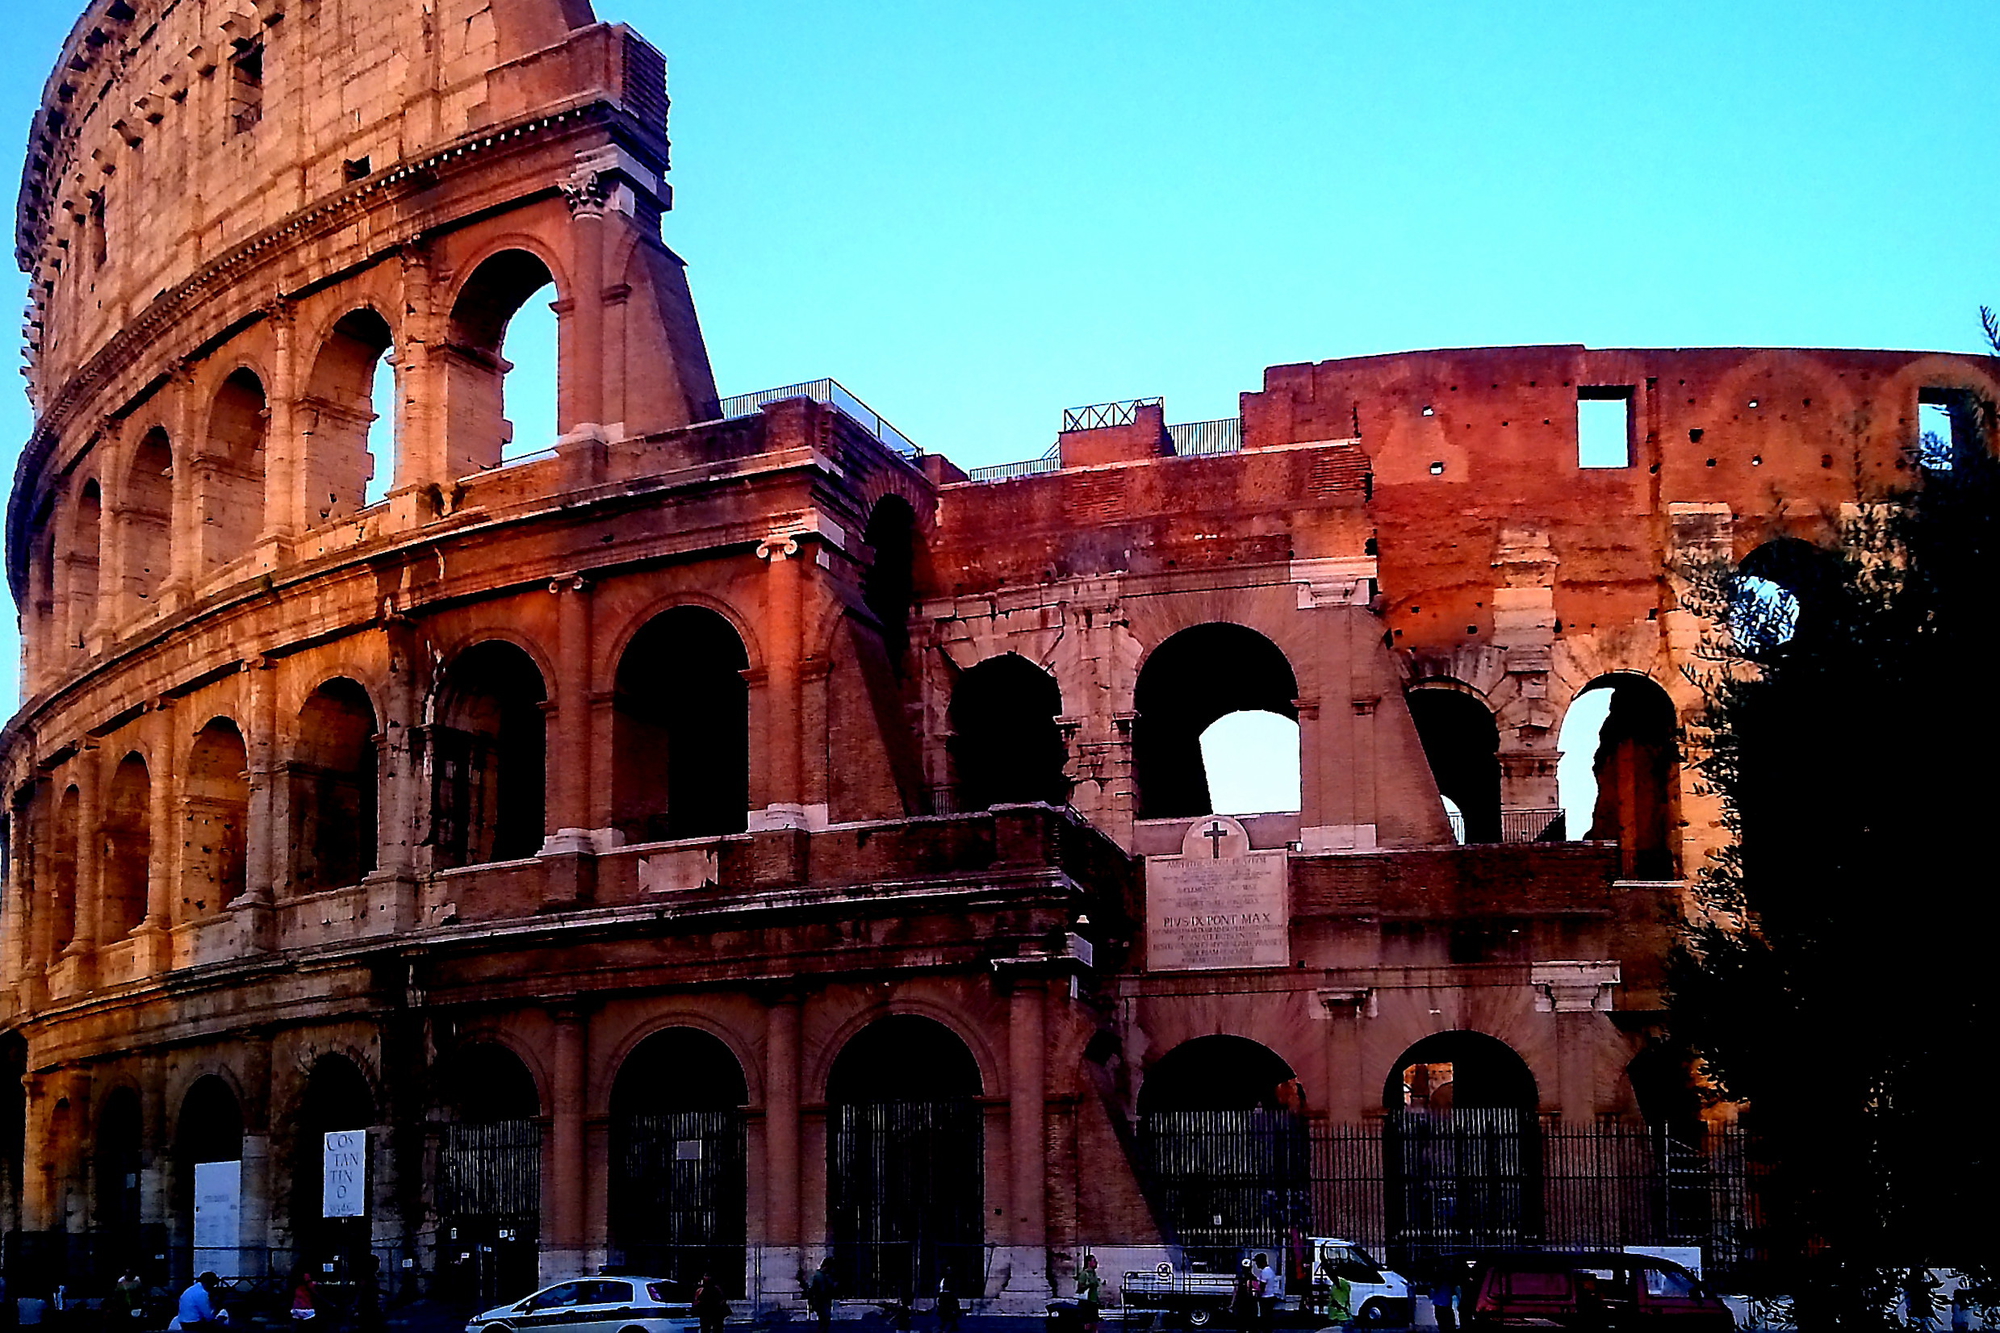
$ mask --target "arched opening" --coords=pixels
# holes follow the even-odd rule
[[[621,657],[615,681],[613,748],[614,823],[632,842],[738,833],[746,827],[749,798],[749,718],[746,651],[733,625],[712,610],[692,606],[669,609],[640,629]]]
[[[92,1164],[94,1176],[93,1227],[103,1247],[97,1257],[100,1270],[121,1273],[129,1267],[136,1271],[153,1267],[142,1239],[141,1185],[143,1137],[140,1101],[135,1091],[128,1087],[113,1090],[100,1108]]]
[[[80,792],[75,785],[65,788],[57,803],[51,861],[51,876],[49,946],[49,964],[55,963],[75,939],[80,822]]]
[[[518,1056],[494,1042],[477,1042],[461,1048],[446,1061],[440,1089],[436,1194],[440,1233],[439,1276],[451,1298],[488,1305],[517,1297],[535,1287],[541,1198],[541,1110],[533,1078]]]
[[[10,1231],[19,1219],[25,1168],[27,1094],[22,1081],[26,1077],[28,1058],[26,1041],[19,1033],[11,1031],[0,1035],[0,1213],[7,1219]]]
[[[1541,1171],[1537,1089],[1531,1072],[1514,1050],[1488,1035],[1462,1030],[1433,1034],[1405,1050],[1383,1084],[1385,1197],[1391,1262],[1405,1263],[1452,1251],[1532,1245],[1541,1237]]]
[[[100,933],[106,942],[116,941],[143,923],[147,909],[152,851],[150,775],[144,757],[131,752],[119,764],[108,787],[104,829],[104,858],[100,879],[101,908]]]
[[[171,571],[173,487],[174,459],[168,435],[163,429],[153,428],[141,441],[127,470],[120,513],[125,595],[142,605],[154,598]]]
[[[1502,841],[1498,726],[1492,712],[1473,695],[1446,686],[1412,689],[1406,699],[1433,775],[1449,811],[1457,811],[1452,821],[1454,833],[1460,843],[1497,843]]]
[[[1152,1191],[1156,1221],[1170,1241],[1210,1260],[1215,1272],[1230,1272],[1244,1247],[1289,1247],[1289,1236],[1311,1231],[1310,1150],[1303,1097],[1291,1066],[1268,1048],[1240,1036],[1214,1035],[1183,1042],[1146,1069],[1139,1097],[1139,1143]]]
[[[1202,736],[1214,723],[1232,713],[1262,711],[1296,723],[1296,678],[1283,652],[1262,634],[1232,623],[1210,623],[1180,631],[1153,650],[1142,667],[1136,684],[1133,756],[1141,818],[1173,818],[1215,813],[1210,774],[1204,761]],[[1246,757],[1246,765],[1289,771],[1295,788],[1300,756],[1295,746],[1290,752]]]
[[[300,712],[296,757],[287,767],[293,835],[292,892],[302,894],[355,885],[376,866],[378,852],[376,719],[366,691],[352,679],[335,678],[316,688]]]
[[[335,1264],[335,1272],[345,1280],[371,1260],[371,1221],[374,1190],[371,1129],[378,1123],[376,1101],[370,1086],[352,1060],[336,1053],[317,1058],[307,1077],[295,1118],[290,1195],[293,1242],[299,1263],[311,1265]]]
[[[251,549],[263,528],[265,509],[266,441],[268,422],[267,397],[261,380],[249,369],[238,369],[224,381],[211,408],[207,441],[199,467],[201,573],[207,576]]]
[[[100,559],[102,543],[102,495],[98,482],[93,479],[84,483],[79,495],[73,522],[70,547],[65,556],[69,570],[67,606],[69,645],[84,647],[88,633],[97,616],[100,585]]]
[[[450,461],[455,475],[464,475],[514,457],[552,447],[561,429],[556,407],[560,366],[554,314],[530,309],[531,299],[555,280],[542,260],[524,251],[505,251],[484,261],[472,275],[454,303],[446,362]]]
[[[1219,813],[1242,815],[1276,811],[1295,811],[1302,807],[1299,770],[1300,730],[1295,720],[1270,711],[1242,710],[1223,715],[1200,734],[1200,750],[1210,789],[1210,802]]]
[[[175,1146],[175,1212],[178,1252],[188,1254],[188,1263],[178,1276],[182,1281],[207,1269],[227,1274],[240,1271],[241,1166],[243,1127],[241,1108],[233,1091],[220,1076],[207,1075],[195,1081],[181,1103]]]
[[[949,745],[956,809],[977,811],[997,804],[1028,802],[1067,803],[1071,785],[1065,773],[1067,753],[1057,722],[1063,704],[1056,678],[1017,654],[1009,653],[977,663],[957,677],[949,706],[950,738]]]
[[[248,794],[247,756],[242,738],[233,721],[217,717],[202,728],[191,750],[183,785],[183,842],[181,891],[175,923],[194,921],[221,911],[245,891]]]
[[[1783,538],[1764,543],[1751,551],[1738,564],[1728,590],[1727,625],[1737,650],[1759,660],[1796,641],[1802,631],[1809,633],[1815,626],[1824,629],[1825,610],[1838,596],[1841,573],[1836,556],[1803,540]]]
[[[877,502],[870,515],[863,540],[874,554],[863,580],[863,601],[879,625],[886,654],[899,676],[904,672],[909,640],[909,620],[914,600],[917,545],[916,515],[910,504],[899,496],[888,496]]]
[[[937,1021],[914,1015],[894,1015],[870,1024],[845,1044],[828,1079],[828,1213],[840,1290],[859,1296],[908,1298],[937,1291],[941,1279],[959,1293],[983,1291],[984,1229],[982,1083],[977,1063],[961,1039]]]
[[[340,519],[370,503],[371,489],[379,497],[393,474],[392,450],[375,448],[381,436],[393,445],[393,405],[385,429],[377,436],[381,415],[376,404],[379,372],[389,369],[388,384],[393,404],[392,331],[384,318],[370,308],[351,312],[338,321],[319,351],[299,413],[306,473],[303,484],[308,524]]]
[[[1672,879],[1677,872],[1678,778],[1678,719],[1673,703],[1664,690],[1649,678],[1622,671],[1593,680],[1572,704],[1561,731],[1563,755],[1557,774],[1570,829],[1589,841],[1616,841],[1621,847],[1621,873],[1629,878]],[[1590,755],[1586,777],[1583,755]]]
[[[709,1273],[734,1296],[741,1296],[745,1261],[747,1184],[743,1108],[749,1097],[739,1060],[720,1039],[694,1028],[672,1027],[650,1036],[631,1053],[619,1069],[612,1096],[613,1165],[609,1197],[611,1241],[629,1271],[656,1273],[690,1283]]]
[[[30,656],[30,665],[38,671],[46,671],[52,661],[62,658],[63,633],[59,617],[57,562],[58,537],[53,497],[46,497],[39,507],[30,538],[29,585],[29,603],[23,609],[29,623],[23,626],[23,647]]]
[[[510,642],[495,640],[478,644],[461,653],[446,673],[445,697],[438,725],[432,729],[433,837],[437,865],[458,866],[533,857],[545,836],[545,685],[539,668],[526,652]]]

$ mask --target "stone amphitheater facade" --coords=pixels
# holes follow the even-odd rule
[[[1519,1110],[1531,1126],[1659,1123],[1678,1086],[1658,1043],[1661,963],[1687,877],[1722,835],[1676,744],[1704,625],[1681,605],[1682,563],[1826,544],[1846,514],[1908,478],[1924,404],[1981,448],[1973,402],[2000,400],[1991,358],[1880,351],[1476,348],[1271,367],[1231,421],[1170,427],[1156,399],[1072,412],[1047,457],[972,474],[912,444],[831,381],[720,399],[680,259],[665,243],[668,101],[661,53],[581,0],[93,0],[61,52],[32,128],[18,223],[35,425],[7,509],[7,575],[22,616],[24,704],[0,738],[8,862],[0,941],[0,1052],[23,1092],[7,1100],[4,1209],[15,1282],[140,1262],[155,1274],[377,1259],[470,1296],[602,1264],[721,1269],[757,1301],[795,1300],[798,1272],[832,1252],[858,1294],[945,1276],[972,1294],[1032,1307],[1087,1244],[1135,1256],[1329,1226],[1400,1243],[1381,1179],[1274,1224],[1263,1195],[1192,1218],[1171,1145],[1202,1114],[1249,1142],[1273,1117],[1320,1136],[1416,1110],[1456,1073],[1458,1108]],[[1151,868],[1223,853],[1278,869],[1278,931],[1249,955],[1182,953],[1147,907]],[[1297,723],[1299,808],[1215,821],[1198,737],[1213,721],[1250,710]],[[560,325],[559,437],[514,445],[504,403],[507,323],[552,286]],[[1560,828],[1555,773],[1564,714],[1581,694],[1612,691],[1591,828]],[[325,1134],[362,1131],[359,1216],[326,1217]],[[1612,404],[1624,451],[1580,461],[1578,415]],[[394,449],[369,452],[372,377],[394,368]]]

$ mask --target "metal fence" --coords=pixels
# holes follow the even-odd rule
[[[968,476],[970,480],[976,482],[995,482],[1055,472],[1061,469],[1060,446],[1056,445],[1039,458],[970,469]]]
[[[1166,427],[1176,457],[1209,456],[1240,452],[1242,448],[1242,421],[1239,417],[1188,423],[1170,424]]]
[[[840,1104],[833,1107],[829,1118],[829,1216],[836,1278],[843,1292],[857,1296],[907,1299],[920,1292],[935,1292],[941,1279],[961,1291],[977,1290],[984,1251],[983,1110],[974,1099]]]
[[[790,398],[804,397],[834,406],[882,443],[903,456],[914,460],[924,452],[901,432],[832,378],[821,378],[723,398],[720,403],[720,419],[727,420],[751,415],[766,404]]]
[[[1063,413],[1062,432],[1070,432],[1133,425],[1139,408],[1161,406],[1163,398],[1155,396],[1065,409]]]
[[[1158,1112],[1143,1118],[1139,1136],[1142,1182],[1170,1241],[1190,1251],[1219,1253],[1286,1244],[1300,1235],[1335,1235],[1387,1253],[1391,1262],[1419,1269],[1440,1254],[1524,1246],[1575,1248],[1647,1245],[1700,1246],[1710,1266],[1728,1272],[1752,1260],[1753,1204],[1742,1132],[1731,1128],[1672,1134],[1650,1126],[1614,1124],[1575,1126],[1506,1109],[1463,1109],[1446,1112],[1403,1112],[1359,1125],[1312,1124],[1282,1111]]]

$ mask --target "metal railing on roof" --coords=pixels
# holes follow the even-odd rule
[[[921,457],[923,450],[872,409],[845,389],[838,381],[829,377],[726,397],[720,401],[720,418],[726,420],[749,416],[767,404],[789,398],[804,397],[834,406],[888,447],[910,459]]]
[[[1207,456],[1240,452],[1242,448],[1242,422],[1240,417],[1171,425],[1166,426],[1176,456]]]
[[[1091,405],[1064,410],[1062,430],[1066,432],[1133,425],[1139,408],[1160,406],[1164,401],[1160,396]]]
[[[1059,446],[1052,446],[1048,452],[1038,458],[970,469],[967,476],[975,482],[995,482],[1059,471],[1061,467]]]

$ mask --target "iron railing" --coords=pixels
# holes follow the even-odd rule
[[[1561,809],[1515,809],[1503,808],[1501,812],[1501,836],[1504,843],[1547,841],[1563,841],[1566,837],[1565,812]]]
[[[1162,406],[1163,398],[1157,396],[1097,404],[1063,410],[1062,432],[1070,432],[1133,425],[1140,408]]]
[[[834,406],[886,446],[907,458],[916,459],[924,452],[901,432],[832,378],[822,378],[727,397],[720,401],[720,419],[727,420],[748,416],[767,404],[790,398],[803,397]]]
[[[1181,457],[1221,455],[1240,452],[1242,448],[1242,422],[1240,416],[1207,421],[1175,424],[1169,424],[1166,428],[1173,445],[1174,454]]]
[[[996,482],[1059,471],[1061,467],[1059,444],[1039,458],[971,469],[968,474],[970,480],[977,482]]]

